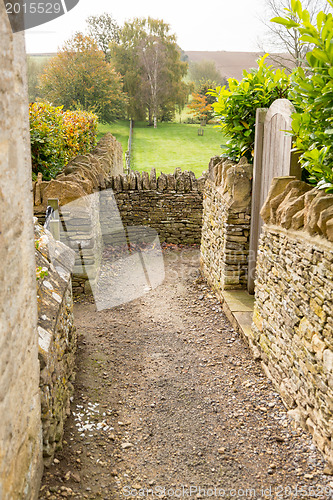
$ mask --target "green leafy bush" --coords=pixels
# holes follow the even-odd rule
[[[63,112],[62,107],[56,107],[44,102],[31,103],[29,108],[30,120],[31,153],[33,176],[40,172],[46,180],[55,177],[67,162],[73,157],[79,154],[84,154],[90,151],[96,143],[97,129],[97,118],[94,114],[81,111],[70,112],[70,111]]]
[[[228,79],[229,89],[224,86],[208,92],[209,95],[215,96],[216,101],[213,105],[215,113],[218,118],[224,133],[230,138],[224,147],[226,148],[225,156],[237,161],[244,156],[250,161],[253,161],[254,145],[256,109],[268,107],[278,98],[283,98],[287,96],[290,85],[289,76],[282,70],[278,70],[274,71],[264,63],[267,55],[258,60],[258,68],[250,71],[251,72],[243,71],[244,78],[239,82],[235,79]]]
[[[30,122],[30,132],[31,148],[32,168],[34,175],[42,171],[44,178],[48,179],[55,176],[64,165],[65,158],[64,145],[65,141],[63,115],[61,107],[54,107],[49,104],[40,102],[31,104],[29,108]]]
[[[284,18],[278,17],[271,20],[290,29],[297,30],[301,35],[300,40],[305,43],[312,43],[313,47],[306,56],[309,67],[307,71],[301,68],[296,70],[292,78],[292,89],[289,96],[296,108],[297,112],[293,114],[292,126],[293,132],[296,137],[295,148],[301,153],[300,158],[301,164],[312,176],[308,179],[320,188],[325,189],[329,192],[333,192],[333,150],[332,146],[333,130],[333,117],[332,113],[333,103],[333,18],[332,13],[319,12],[316,19],[316,25],[311,24],[309,11],[303,9],[300,0],[291,0],[291,9],[286,9],[289,14]],[[333,0],[327,0],[330,6],[333,7]]]

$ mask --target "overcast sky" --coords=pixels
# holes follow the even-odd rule
[[[26,31],[27,53],[37,53],[56,52],[61,45],[77,31],[85,31],[86,27],[85,19],[90,15],[98,15],[104,12],[109,12],[120,25],[126,20],[135,17],[145,17],[149,16],[161,19],[170,24],[172,30],[177,36],[178,43],[184,51],[197,50],[258,51],[258,39],[262,35],[264,28],[259,18],[264,15],[265,0],[211,0],[198,2],[191,0],[130,0],[110,2],[109,0],[80,0],[78,4],[73,10],[61,17],[44,25]]]

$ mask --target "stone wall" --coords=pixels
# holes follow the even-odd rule
[[[72,292],[70,271],[74,260],[74,253],[61,243],[54,240],[51,234],[36,223],[35,232],[38,315],[38,328],[40,375],[41,413],[43,432],[43,451],[44,463],[47,467],[53,460],[54,452],[62,447],[63,428],[65,419],[70,412],[70,399],[73,393],[74,372],[76,343],[76,335],[74,325]]]
[[[255,306],[252,332],[249,341],[257,356],[261,357],[264,370],[279,392],[291,415],[307,430],[312,434],[315,442],[329,462],[333,465],[333,278],[333,195],[328,195],[290,177],[274,180],[267,200],[261,212],[265,224],[259,247],[255,293]]]
[[[33,227],[32,222],[33,212],[32,208],[30,147],[24,38],[22,33],[12,34],[4,3],[0,2],[0,66],[1,70],[0,87],[0,165],[1,169],[0,188],[0,388],[0,500],[27,499],[31,500],[37,498],[42,470],[42,441],[40,409],[38,351],[37,336],[37,309]]]
[[[249,247],[249,239],[251,204],[251,193],[252,167],[243,160],[238,164],[217,158],[213,158],[210,164],[210,174],[205,186],[203,201],[203,218],[201,248],[201,265],[202,271],[208,282],[220,298],[223,290],[228,289],[246,289]]]
[[[43,181],[41,175],[37,181],[33,183],[34,203],[34,211],[40,222],[43,222],[48,199],[53,198],[58,198],[61,206],[71,202],[81,197],[106,188],[111,176],[117,175],[123,173],[123,160],[121,144],[109,133],[101,138],[96,147],[90,154],[76,156],[66,165],[61,173],[54,179],[50,181]]]
[[[50,181],[43,181],[41,176],[33,183],[34,203],[34,212],[40,223],[44,225],[47,203],[49,199],[58,199],[60,208],[60,240],[76,251],[76,258],[73,270],[73,290],[77,293],[91,293],[91,288],[88,279],[94,279],[100,262],[102,250],[102,243],[99,224],[98,192],[105,189],[110,185],[112,176],[120,175],[123,171],[123,158],[121,144],[110,134],[106,134],[101,138],[96,147],[90,154],[84,156],[80,155],[73,158],[56,178]],[[84,258],[85,266],[81,265]]]
[[[80,156],[73,159],[56,179],[49,182],[37,181],[34,186],[35,205],[35,212],[40,222],[44,222],[47,199],[52,198],[59,198],[60,240],[76,251],[76,258],[73,270],[73,290],[77,293],[90,293],[92,282],[96,278],[101,260],[103,245],[108,243],[106,235],[117,230],[113,224],[119,224],[119,215],[124,226],[149,226],[157,231],[161,242],[180,244],[199,244],[201,239],[202,215],[202,197],[206,177],[196,178],[193,172],[182,171],[177,168],[174,174],[162,174],[157,178],[155,168],[149,172],[124,174],[120,173],[121,147],[109,133],[100,140],[96,149],[92,154],[84,157]],[[96,174],[95,161],[101,162],[101,150],[106,156],[104,173]],[[99,221],[103,213],[103,222]],[[114,207],[114,201],[118,208]]]
[[[180,244],[189,244],[200,243],[202,223],[202,200],[205,178],[196,179],[194,173],[176,169],[176,173],[166,175],[162,173],[157,179],[155,169],[152,169],[150,175],[146,172],[131,172],[131,174],[112,177],[108,186],[113,190],[120,214],[124,226],[149,226],[157,231],[161,242]]]
[[[100,222],[100,197],[98,192],[78,199],[61,209],[60,218],[60,240],[75,251],[75,259],[74,266],[72,270],[73,276],[72,280],[73,290],[76,294],[87,293],[91,293],[91,288],[92,282],[96,279],[102,256],[103,244]]]

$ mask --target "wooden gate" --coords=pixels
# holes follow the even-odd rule
[[[254,294],[254,285],[256,262],[259,239],[263,222],[260,216],[260,211],[267,197],[270,186],[274,177],[278,177],[294,175],[299,179],[301,174],[296,155],[292,154],[292,136],[286,132],[291,130],[291,115],[294,111],[293,105],[286,99],[278,99],[271,105],[269,109],[257,109],[256,120],[255,148],[253,182],[252,195],[252,205],[248,281],[248,292]]]

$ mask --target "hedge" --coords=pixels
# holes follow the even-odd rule
[[[47,180],[54,178],[71,158],[79,154],[86,154],[95,146],[97,134],[97,116],[92,113],[81,111],[63,111],[62,107],[55,107],[48,103],[44,102],[31,103],[29,108],[30,122],[31,152],[33,177],[39,172],[43,173],[43,178]]]

